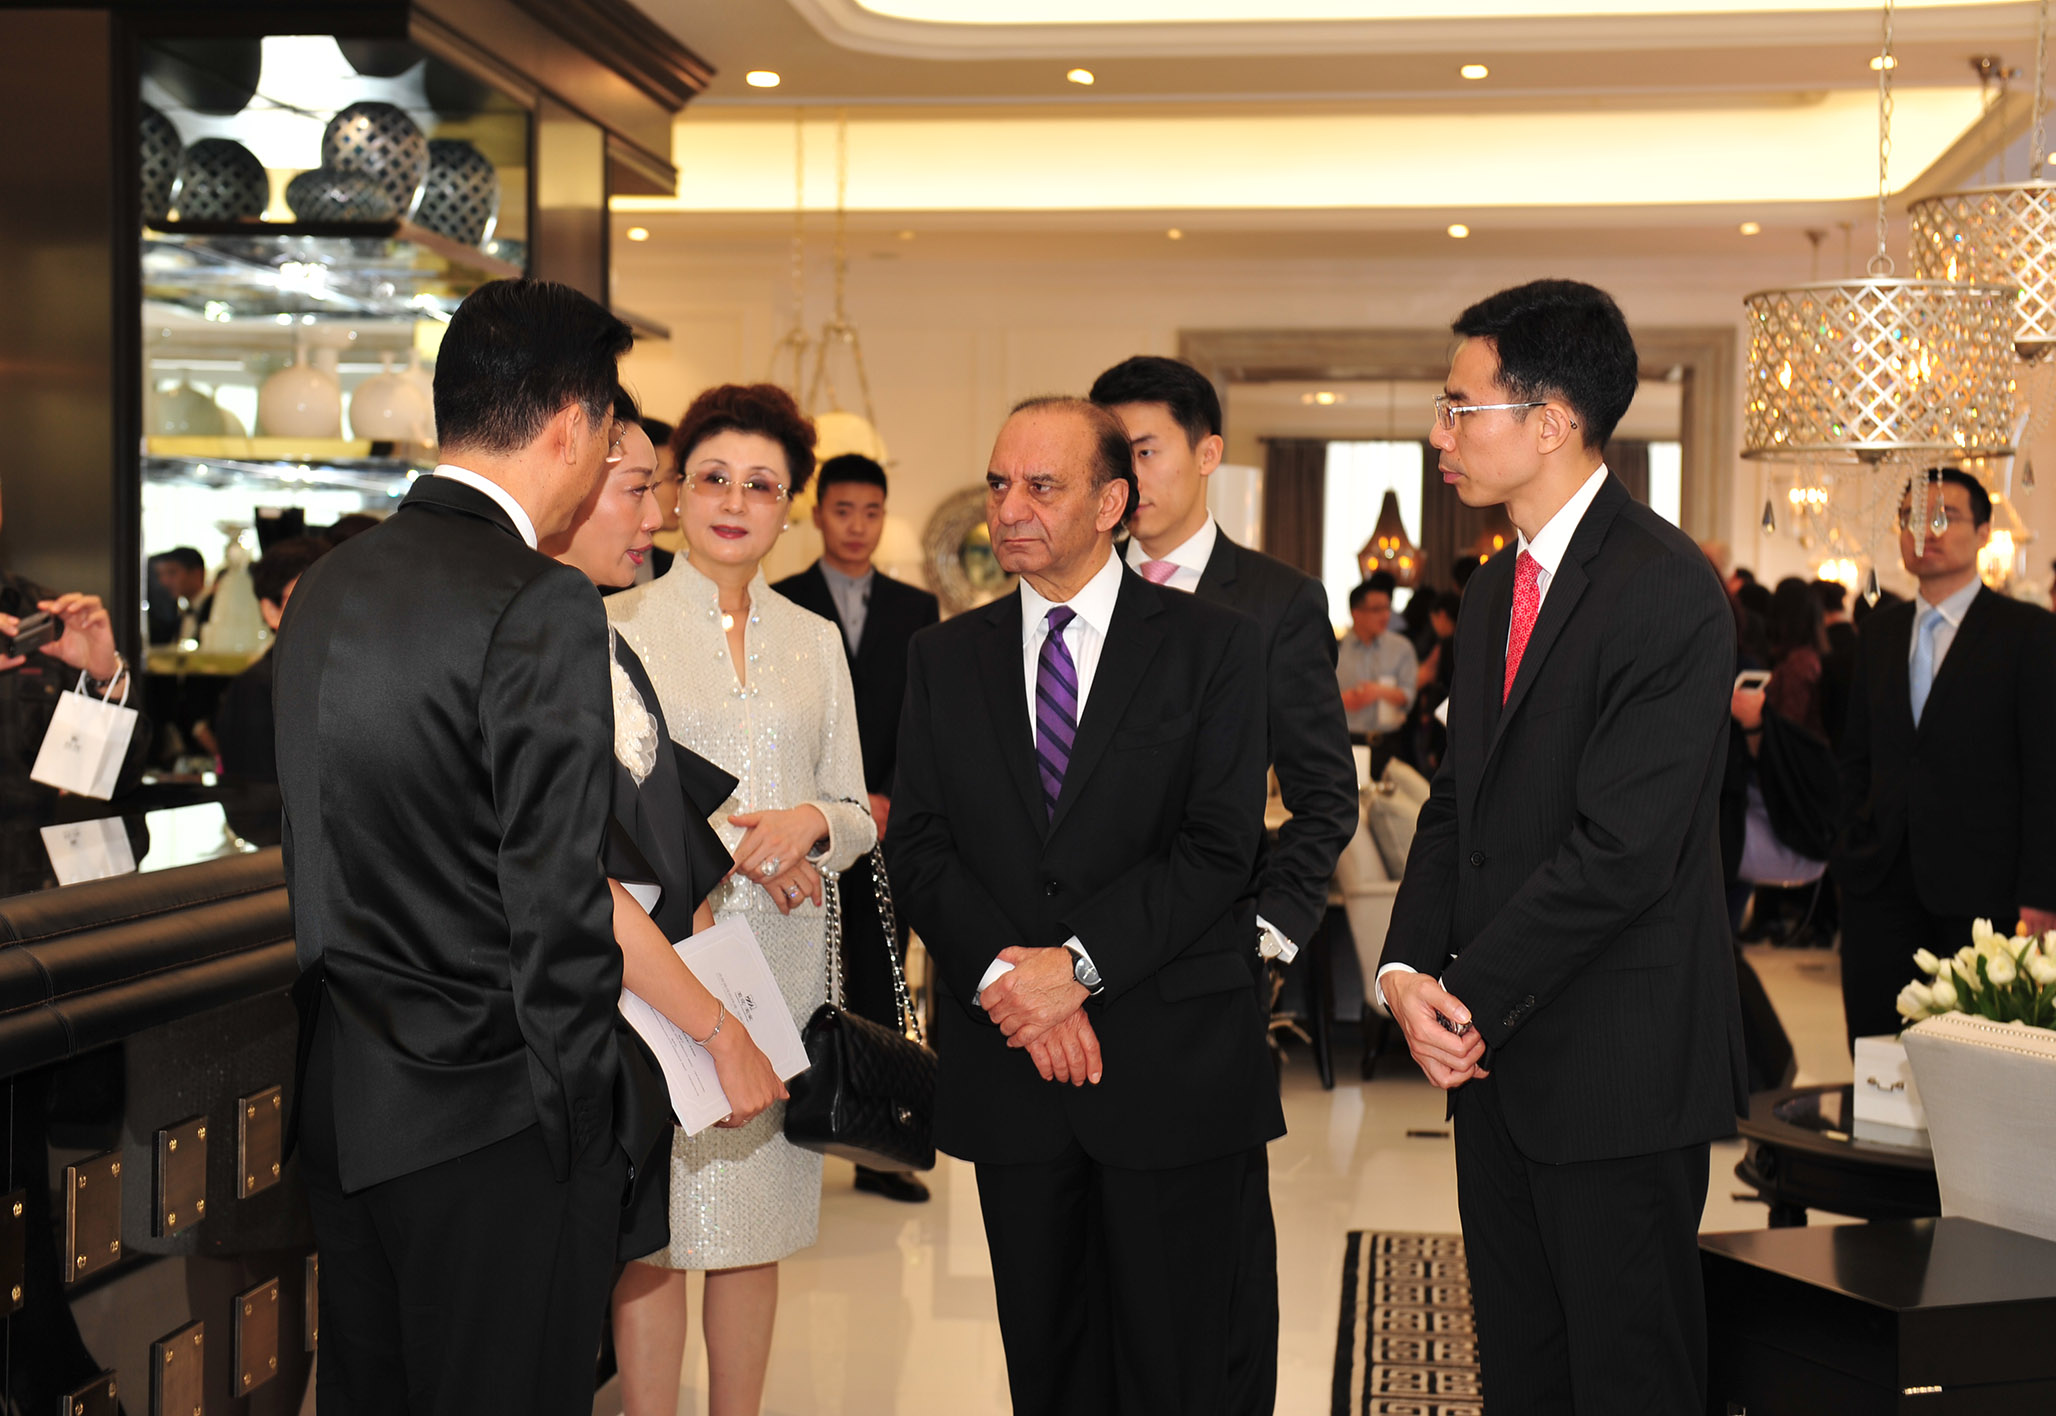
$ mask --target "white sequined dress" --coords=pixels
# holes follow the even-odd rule
[[[867,802],[850,678],[841,638],[833,625],[772,591],[760,573],[752,582],[744,641],[748,684],[738,682],[722,625],[716,586],[680,555],[665,576],[607,599],[609,620],[646,666],[672,737],[738,778],[737,796],[710,819],[731,850],[745,834],[725,819],[735,812],[813,804],[830,822],[829,845],[818,863],[841,871],[871,849],[877,832]],[[818,1227],[821,1157],[788,1144],[783,1137],[784,1104],[779,1102],[743,1128],[675,1134],[669,1247],[643,1261],[675,1269],[723,1269],[776,1261],[814,1243]],[[710,897],[717,919],[743,916],[757,935],[794,1020],[801,1027],[823,1000],[823,911],[809,900],[782,916],[762,886],[735,877]]]

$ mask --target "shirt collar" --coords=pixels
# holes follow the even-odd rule
[[[1160,558],[1182,568],[1202,574],[1208,565],[1219,534],[1218,525],[1209,512],[1201,528],[1190,537],[1163,557],[1150,557],[1137,538],[1130,537],[1126,559],[1128,565],[1138,569],[1147,561]]]
[[[537,532],[529,515],[505,488],[480,474],[452,464],[440,464],[433,471],[432,475],[448,478],[488,496],[507,513],[517,532],[530,549],[536,549],[538,544]]]
[[[1918,596],[1922,612],[1931,607],[1940,612],[1943,618],[1954,628],[1959,628],[1968,608],[1982,586],[1981,579],[1974,576],[1968,583],[1936,604],[1930,605],[1924,595]]]
[[[1544,574],[1554,577],[1578,526],[1609,475],[1603,462],[1553,517],[1540,529],[1532,543],[1523,535],[1517,535],[1518,549],[1532,556]]]
[[[1119,556],[1108,554],[1105,565],[1067,602],[1080,618],[1103,638],[1107,635],[1125,569]],[[1028,645],[1045,626],[1048,612],[1057,603],[1046,599],[1024,578],[1020,581],[1023,621],[1023,643]]]
[[[831,586],[839,586],[846,591],[857,590],[869,584],[876,574],[875,566],[860,577],[851,577],[830,565],[824,559],[819,562],[820,570]]]

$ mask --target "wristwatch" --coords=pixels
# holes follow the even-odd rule
[[[1074,980],[1087,989],[1090,994],[1097,995],[1104,989],[1104,982],[1096,966],[1081,944],[1070,942],[1064,946],[1074,959],[1073,972]]]

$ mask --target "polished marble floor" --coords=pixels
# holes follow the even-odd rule
[[[1009,1410],[988,1262],[971,1168],[945,1158],[931,1178],[935,1199],[926,1206],[903,1206],[852,1191],[850,1167],[832,1160],[827,1168],[819,1244],[785,1266],[766,1411],[773,1416],[885,1416],[890,1413],[980,1416]],[[1272,1145],[1272,1189],[1279,1234],[1281,1305],[1280,1413],[1320,1416],[1327,1412],[1344,1233],[1353,1227],[1452,1232],[1458,1229],[1451,1144],[1444,1129],[1442,1101],[1403,1055],[1387,1055],[1371,1083],[1356,1081],[1356,1054],[1338,1058],[1338,1086],[1324,1093],[1303,1051],[1286,1070],[1284,1093],[1289,1135]],[[1758,949],[1750,952],[1795,1043],[1802,1081],[1839,1081],[1850,1076],[1833,953]],[[1739,1141],[1714,1147],[1705,1230],[1762,1228],[1763,1206],[1735,1198]],[[684,1414],[704,1411],[704,1352],[696,1336],[687,1357],[678,1410]]]

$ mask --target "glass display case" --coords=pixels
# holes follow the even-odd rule
[[[481,282],[524,274],[528,264],[533,114],[529,105],[405,41],[276,36],[146,42],[141,56],[138,201],[141,224],[142,548],[146,555],[144,629],[155,674],[225,676],[245,666],[269,637],[249,583],[248,566],[275,538],[324,530],[351,514],[384,515],[436,460],[431,375],[443,328],[462,299]],[[180,547],[200,553],[205,590],[156,574],[157,558]]]

